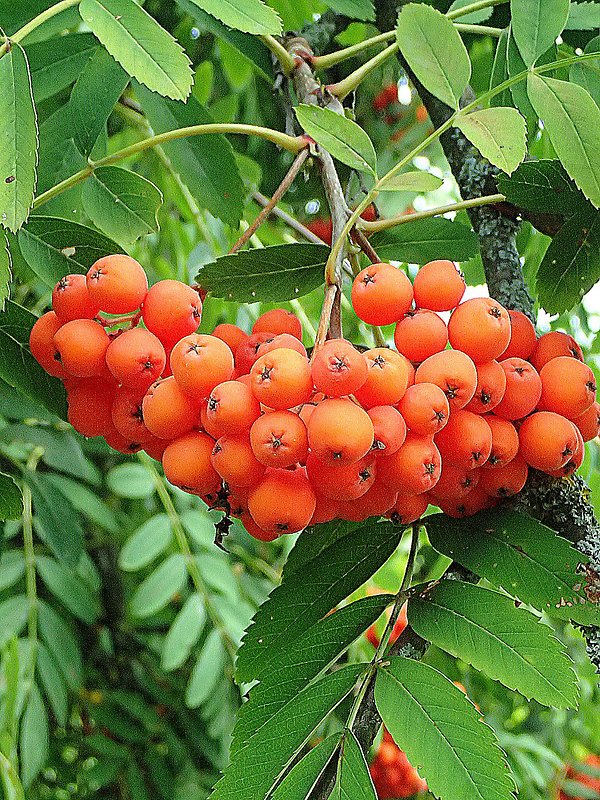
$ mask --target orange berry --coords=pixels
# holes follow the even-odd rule
[[[503,360],[510,358],[517,357],[526,360],[530,357],[536,347],[537,339],[535,328],[532,322],[526,315],[519,311],[509,310],[509,314],[511,322],[511,337],[508,347],[502,355]]]
[[[218,491],[221,484],[221,479],[212,465],[211,458],[214,442],[212,438],[203,432],[192,431],[177,438],[167,446],[163,453],[162,462],[165,476],[170,483],[186,491],[201,495]]]
[[[280,348],[258,358],[251,368],[252,390],[256,398],[262,403],[270,408],[281,410],[295,407],[307,401],[313,392],[313,387],[310,366],[307,358],[294,350],[286,348]]]
[[[257,356],[259,357],[280,348],[287,348],[295,351],[306,357],[307,353],[306,349],[300,340],[291,334],[287,333],[281,333],[283,334],[273,335],[260,344],[257,350]]]
[[[449,404],[445,394],[440,387],[432,383],[418,383],[409,387],[399,404],[399,409],[409,429],[414,433],[425,436],[434,435],[447,424],[450,412]]]
[[[342,504],[338,501],[323,494],[317,492],[316,497],[316,507],[310,522],[311,526],[331,521],[339,517],[340,509]]]
[[[330,465],[341,465],[355,463],[370,451],[374,440],[374,429],[372,421],[366,411],[348,399],[333,398],[324,400],[315,408],[308,423],[308,440],[312,453],[324,463]]]
[[[529,359],[539,373],[551,359],[562,356],[569,356],[580,361],[584,360],[582,351],[580,347],[573,337],[565,333],[558,331],[552,331],[541,336],[538,340],[534,350]]]
[[[573,419],[572,421],[581,433],[584,441],[590,441],[598,436],[600,429],[600,403],[594,402],[592,406],[585,412],[581,415]]]
[[[247,384],[240,381],[227,381],[215,387],[209,396],[206,408],[202,413],[202,422],[206,429],[213,437],[218,438],[226,434],[233,434],[242,433],[249,430],[255,420],[259,418],[261,411],[259,402],[254,396],[251,389]]]
[[[426,513],[429,503],[429,498],[424,492],[420,494],[398,494],[395,504],[391,507],[386,515],[394,522],[398,524],[408,525],[420,519]]]
[[[82,274],[69,274],[62,277],[55,286],[52,293],[52,307],[57,316],[62,323],[83,318],[92,319],[99,313],[99,307],[92,300],[88,291],[86,277]]]
[[[169,440],[160,439],[154,436],[149,436],[151,437],[143,442],[143,450],[152,458],[157,461],[162,461],[162,457],[166,448],[170,444]]]
[[[452,464],[443,460],[441,472],[439,480],[435,487],[431,490],[430,495],[436,499],[445,500],[457,500],[466,497],[478,484],[481,472],[477,469],[471,469],[462,465]]]
[[[515,357],[501,361],[500,365],[506,374],[506,387],[504,395],[501,401],[494,409],[495,414],[506,419],[515,420],[525,417],[535,409],[539,402],[541,396],[542,386],[540,378],[534,367],[526,361],[519,358]]]
[[[395,405],[402,399],[408,387],[414,383],[414,369],[408,360],[403,356],[387,348],[375,348],[363,354],[367,364],[368,370],[367,379],[359,389],[354,392],[356,399],[366,408],[382,405]]]
[[[166,356],[165,351],[159,339],[148,331],[142,328],[134,328],[118,334],[110,343],[106,352],[106,362],[109,369],[118,382],[132,389],[146,389],[162,375],[166,362]]]
[[[309,479],[317,494],[341,502],[353,501],[365,494],[373,485],[376,475],[376,460],[374,455],[370,453],[354,463],[337,465],[326,464],[311,453],[307,458],[306,469]]]
[[[544,471],[552,471],[557,470],[564,466],[577,451],[578,441],[575,425],[564,417],[554,412],[541,411],[533,414],[524,420],[519,430],[520,452],[527,463],[533,468]]]
[[[179,386],[185,393],[197,398],[205,398],[219,384],[230,379],[234,368],[233,354],[227,344],[217,337],[203,334],[192,334],[182,338],[172,349],[170,359],[170,363],[173,375]]]
[[[59,354],[62,365],[68,374],[78,377],[90,377],[101,374],[106,368],[105,356],[110,340],[104,328],[97,322],[87,319],[79,319],[70,321],[61,326],[54,336],[54,343]]]
[[[268,340],[273,338],[275,334],[268,332],[261,332],[249,336],[238,345],[235,354],[235,367],[239,375],[248,374],[252,366],[258,358],[258,350],[261,344]]]
[[[249,513],[242,514],[240,519],[247,532],[255,539],[266,542],[270,542],[276,540],[281,534],[281,532],[271,532],[265,531],[256,524]]]
[[[470,357],[464,353],[459,351],[447,350],[427,358],[417,369],[415,376],[415,383],[432,383],[440,387],[446,396],[451,410],[460,409],[467,405],[475,393],[477,382],[477,374],[475,365]]]
[[[361,353],[356,350],[352,343],[344,339],[332,339],[325,342],[322,346],[313,356],[311,367],[312,376],[316,389],[329,396],[336,397],[353,394],[366,382],[368,371],[367,362]]]
[[[571,357],[562,356],[553,359],[545,364],[540,373],[542,391],[539,406],[542,410],[553,411],[570,419],[580,416],[591,407],[595,401],[596,389],[596,383],[594,375],[589,366]]]
[[[148,288],[147,277],[141,265],[134,259],[126,255],[115,254],[107,256],[96,261],[88,271],[86,277],[86,281],[90,299],[101,311],[113,314],[122,314],[135,311],[140,307],[146,296]]]
[[[52,376],[65,379],[68,375],[61,363],[59,352],[54,342],[54,336],[61,327],[61,323],[54,311],[49,311],[38,318],[32,327],[29,338],[30,349],[33,356],[46,372]]]
[[[505,393],[507,380],[504,369],[499,362],[494,360],[476,365],[477,375],[477,385],[475,393],[473,397],[466,407],[466,410],[479,414],[483,414],[488,412],[495,408],[501,401]]]
[[[419,494],[428,491],[433,488],[439,479],[441,467],[441,459],[439,451],[431,438],[422,436],[409,432],[403,445],[397,452],[391,455],[378,457],[377,464],[378,477],[385,482],[392,488],[404,494]]]
[[[463,277],[453,262],[445,260],[436,260],[423,265],[419,270],[414,281],[414,296],[417,307],[437,311],[448,311],[454,309],[460,302],[466,289],[466,285]]]
[[[244,487],[256,484],[265,472],[265,466],[258,461],[254,454],[247,434],[239,435],[226,435],[218,439],[212,449],[211,463],[224,481],[229,485],[239,487]]]
[[[316,507],[316,495],[303,470],[268,470],[258,484],[251,490],[248,503],[251,516],[258,526],[269,533],[293,533],[301,530],[309,524]]]
[[[548,472],[552,476],[558,478],[568,477],[578,470],[582,464],[585,456],[585,444],[581,433],[576,426],[576,431],[578,442],[578,449],[560,469]]]
[[[485,418],[492,432],[492,446],[489,458],[485,466],[486,469],[506,466],[517,454],[519,447],[519,439],[517,431],[514,425],[510,421],[494,415],[485,416]]]
[[[413,288],[406,274],[399,269],[387,263],[376,263],[362,270],[354,280],[351,293],[352,305],[357,316],[366,323],[374,325],[387,325],[398,321],[410,307],[413,300]]]
[[[479,487],[492,497],[504,498],[511,497],[518,493],[524,488],[528,475],[528,464],[518,453],[509,463],[503,466],[481,471]]]
[[[404,419],[399,411],[392,406],[387,405],[383,406],[376,406],[368,410],[368,416],[370,417],[374,430],[373,449],[379,453],[390,455],[398,450],[405,441],[407,432],[407,427]]]
[[[306,426],[298,415],[286,410],[269,412],[258,418],[253,424],[250,430],[250,440],[253,452],[260,463],[271,467],[286,468],[298,463],[305,463],[308,450],[308,436]]]
[[[485,509],[491,508],[497,502],[478,486],[471,491],[463,498],[450,500],[439,500],[438,507],[447,515],[456,518],[463,518],[472,516]]]
[[[143,303],[143,318],[145,326],[168,346],[172,346],[182,338],[196,331],[201,320],[202,304],[199,294],[192,288],[176,280],[166,279],[154,284],[149,290]]]
[[[441,454],[444,463],[455,464],[470,470],[482,466],[488,459],[491,451],[492,441],[492,435],[490,427],[484,417],[463,409],[452,412],[447,425],[436,435],[435,442]]]
[[[276,308],[268,311],[259,316],[252,328],[252,333],[262,333],[266,332],[274,335],[285,334],[289,334],[300,340],[302,339],[302,326],[300,321],[296,315],[290,311],[280,308]]]
[[[430,356],[445,349],[448,342],[448,331],[445,322],[434,312],[427,309],[408,310],[396,325],[394,335],[395,344],[399,352],[411,361],[420,363]]]
[[[143,400],[142,406],[144,422],[152,434],[163,439],[173,439],[181,436],[199,425],[199,401],[194,401],[180,389],[174,378],[170,376],[154,383],[149,389]]]
[[[113,429],[112,414],[112,406],[117,386],[114,382],[95,377],[80,380],[69,390],[67,395],[68,407],[67,419],[76,430],[84,436],[91,437],[102,435]]]
[[[362,521],[372,517],[380,517],[386,514],[394,505],[397,499],[397,493],[383,481],[378,481],[377,477],[368,490],[357,499],[348,502],[342,503],[339,512],[340,518],[351,521]]]
[[[212,331],[212,335],[224,341],[229,347],[234,355],[239,345],[248,339],[248,334],[237,326],[229,323],[221,323]]]
[[[456,308],[452,314],[448,325],[449,341],[453,348],[469,355],[475,363],[487,362],[498,358],[506,349],[510,341],[511,329],[510,318],[505,308],[496,301],[490,298],[474,298],[464,302]]]
[[[113,428],[112,430],[104,432],[104,438],[107,444],[113,449],[124,454],[129,455],[139,452],[142,448],[142,444],[137,441],[133,441],[124,437]]]
[[[111,410],[113,424],[118,433],[127,439],[144,443],[154,437],[147,428],[143,420],[142,403],[144,395],[143,391],[120,386],[116,392]]]

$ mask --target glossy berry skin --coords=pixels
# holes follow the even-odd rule
[[[247,384],[240,381],[227,381],[215,387],[209,396],[206,408],[202,412],[202,421],[206,429],[213,437],[218,438],[226,434],[236,434],[248,431],[254,422],[261,414],[260,404]]]
[[[313,390],[310,366],[307,358],[294,350],[286,348],[280,348],[262,356],[254,363],[250,371],[252,392],[259,401],[270,408],[280,410],[293,408],[309,400]]]
[[[464,279],[452,261],[436,260],[423,265],[419,270],[414,281],[414,291],[415,303],[418,308],[429,309],[433,311],[448,311],[454,309],[460,302],[464,294],[466,287]]]
[[[158,338],[148,331],[142,328],[134,328],[121,333],[112,340],[106,352],[106,363],[111,373],[119,383],[129,388],[144,390],[160,377],[166,364],[166,356],[164,348]]]
[[[348,399],[340,398],[333,398],[322,401],[315,409],[308,423],[308,440],[312,453],[324,463],[332,466],[350,464],[358,461],[370,451],[374,440],[374,429],[372,421],[365,410]],[[352,436],[347,434],[352,430]]]
[[[388,511],[386,515],[394,522],[398,524],[408,525],[420,519],[425,513],[429,505],[429,497],[427,493],[415,494],[407,494],[399,493],[395,503]]]
[[[484,468],[489,469],[505,466],[516,456],[519,448],[519,440],[518,433],[514,425],[510,421],[492,414],[485,417],[492,433],[492,445],[490,455]]]
[[[173,347],[170,357],[170,363],[173,375],[179,387],[187,394],[195,398],[206,398],[218,384],[230,380],[234,369],[234,361],[232,352],[226,343],[214,336],[202,334],[192,334],[183,338]]]
[[[385,348],[375,348],[363,354],[368,368],[367,379],[358,390],[354,393],[357,400],[367,409],[380,405],[395,405],[401,400],[407,389],[414,381],[414,369],[408,359],[392,350]]]
[[[506,386],[503,398],[493,411],[497,416],[511,420],[518,420],[528,415],[535,409],[539,402],[542,390],[541,380],[535,369],[530,363],[519,358],[515,357],[499,362],[506,375]]]
[[[236,325],[228,323],[221,323],[214,328],[212,335],[224,341],[229,347],[234,355],[238,346],[248,339],[248,334]]]
[[[69,321],[59,329],[54,336],[54,343],[60,355],[62,365],[68,374],[77,377],[91,377],[103,373],[106,367],[105,362],[105,357],[110,341],[109,337],[104,328],[97,322],[85,319]]]
[[[413,288],[406,274],[397,268],[388,263],[378,263],[371,265],[360,272],[354,280],[351,294],[353,307],[357,316],[366,323],[376,325],[386,325],[394,323],[406,313],[412,304],[413,296]]]
[[[465,497],[478,485],[481,473],[479,469],[472,469],[463,465],[453,464],[443,461],[442,468],[439,481],[430,493],[432,497],[438,500],[444,501],[461,499]]]
[[[543,335],[539,338],[535,347],[529,359],[537,371],[540,372],[544,365],[554,358],[562,356],[569,356],[583,362],[584,360],[581,348],[572,336],[560,331],[552,331]]]
[[[454,518],[460,519],[472,516],[485,509],[491,508],[498,502],[497,499],[490,497],[484,490],[477,486],[463,498],[446,500],[437,499],[437,504],[442,511],[447,515]]]
[[[301,530],[309,524],[316,507],[316,494],[303,470],[268,470],[258,484],[251,489],[248,501],[249,510],[253,519],[260,528],[271,533],[293,533]]]
[[[404,494],[419,494],[430,491],[436,484],[439,479],[441,468],[441,458],[438,448],[430,437],[423,437],[409,432],[402,447],[392,455],[379,457],[377,465],[378,475],[393,488]]]
[[[211,456],[215,441],[205,433],[193,431],[180,436],[167,446],[163,453],[162,462],[165,476],[169,482],[178,487],[196,494],[204,495],[218,490],[221,484],[221,480],[211,463]]]
[[[67,396],[68,408],[67,419],[76,430],[84,436],[89,437],[104,435],[113,429],[112,414],[112,407],[117,387],[115,382],[95,377],[80,380],[69,390]]]
[[[552,471],[557,470],[564,466],[577,451],[579,444],[576,430],[574,425],[564,417],[553,412],[540,411],[533,414],[525,419],[519,429],[520,453],[530,467],[544,471]]]
[[[503,498],[512,497],[524,488],[528,475],[529,468],[524,459],[519,454],[504,466],[489,470],[482,470],[480,478],[479,487],[492,497]]]
[[[322,496],[341,503],[345,502],[354,501],[366,494],[373,485],[376,478],[376,458],[374,454],[370,453],[353,463],[338,465],[326,464],[311,453],[307,458],[306,468],[308,476],[318,496]]]
[[[407,428],[406,423],[400,412],[392,406],[385,405],[371,408],[367,413],[373,424],[374,432],[374,438],[372,447],[375,452],[390,455],[398,450],[405,441],[407,433]]]
[[[537,337],[534,325],[526,315],[519,311],[509,310],[509,314],[511,322],[511,337],[508,347],[502,355],[502,359],[505,360],[509,358],[516,357],[526,360],[530,358],[537,344]]]
[[[490,427],[484,417],[463,409],[453,411],[445,428],[436,435],[436,444],[441,454],[443,463],[454,464],[469,469],[483,466],[487,461],[491,452],[492,442],[492,435]]]
[[[553,359],[544,365],[540,373],[542,391],[539,405],[540,409],[557,412],[570,419],[580,416],[592,406],[596,398],[596,383],[594,375],[589,366],[573,358],[562,356]]]
[[[32,355],[48,374],[63,379],[69,377],[60,360],[60,354],[54,342],[54,336],[62,325],[54,311],[49,311],[37,319],[30,332],[29,343]]]
[[[368,373],[367,362],[361,353],[348,341],[344,339],[330,339],[325,342],[313,357],[311,365],[312,378],[316,389],[331,397],[338,397],[353,394],[365,383]]]
[[[575,425],[579,430],[582,435],[584,442],[590,441],[598,436],[600,429],[600,403],[594,402],[592,406],[585,412],[572,420]]]
[[[416,363],[420,363],[432,355],[444,350],[448,341],[448,333],[446,324],[435,312],[425,309],[408,310],[396,326],[394,336],[394,341],[398,351],[411,361]]]
[[[202,304],[199,294],[190,287],[176,280],[167,279],[154,284],[149,290],[143,303],[143,318],[145,326],[161,340],[167,347],[171,347],[183,337],[195,332],[201,320]]]
[[[211,458],[212,465],[224,481],[230,486],[247,487],[255,485],[261,478],[265,472],[265,466],[256,459],[247,434],[238,435],[227,435],[218,439],[213,448]]]
[[[258,358],[276,349],[285,348],[294,350],[307,358],[307,350],[299,339],[288,333],[284,333],[271,336],[259,345],[257,352]]]
[[[140,264],[131,257],[124,255],[110,255],[96,261],[89,270],[86,276],[87,287],[91,301],[102,311],[111,314],[122,314],[132,312],[138,309],[144,301],[148,287],[146,274]]]
[[[339,517],[345,520],[361,522],[371,517],[380,517],[385,515],[393,506],[397,498],[397,492],[386,484],[384,481],[378,481],[375,474],[375,480],[367,491],[358,498],[349,502],[342,503],[338,513]]]
[[[440,387],[446,396],[451,410],[464,408],[474,395],[477,384],[477,374],[475,365],[470,357],[461,351],[447,350],[430,357],[417,368],[415,375],[415,383],[432,383]]]
[[[414,433],[424,436],[432,436],[439,432],[448,422],[450,411],[448,400],[441,388],[431,383],[418,383],[408,388],[398,407],[409,429]]]
[[[248,374],[256,360],[259,358],[258,351],[260,345],[276,335],[271,332],[262,332],[251,335],[241,342],[235,352],[235,367],[238,375]]]
[[[508,312],[496,301],[489,298],[474,298],[464,302],[453,311],[448,326],[449,340],[452,347],[465,353],[477,364],[494,360],[500,357],[509,345],[511,333],[510,318]]]
[[[154,437],[147,428],[143,420],[142,402],[145,392],[120,386],[116,392],[111,411],[113,424],[118,433],[127,439],[144,443],[150,440]]]
[[[200,421],[199,401],[195,401],[183,392],[172,376],[155,382],[149,389],[143,400],[142,407],[145,424],[151,433],[159,438],[166,439],[173,439],[181,436],[199,425]]]
[[[69,274],[61,278],[54,287],[52,294],[52,307],[58,318],[63,323],[76,319],[93,319],[99,312],[99,306],[93,302],[88,292],[86,276],[82,274]]]
[[[466,410],[479,414],[487,413],[493,410],[503,399],[506,389],[507,378],[504,370],[500,363],[496,361],[491,361],[482,363],[477,365],[477,385],[474,396],[466,406]]]
[[[254,454],[258,461],[266,466],[278,468],[286,468],[298,463],[305,463],[308,452],[308,434],[305,424],[298,415],[286,410],[267,413],[258,418],[253,424],[250,430],[250,441]]]
[[[302,326],[300,321],[296,315],[285,309],[272,309],[262,314],[255,322],[252,329],[252,333],[262,333],[266,332],[274,335],[285,334],[289,334],[300,340],[302,339]]]

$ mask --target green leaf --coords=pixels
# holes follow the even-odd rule
[[[58,724],[63,727],[67,725],[68,711],[68,698],[66,685],[63,678],[47,648],[41,642],[39,646],[36,665],[41,683],[51,708]]]
[[[23,577],[25,570],[25,564],[22,552],[17,550],[10,550],[2,553],[0,557],[0,592],[12,586]]]
[[[268,726],[260,728],[243,749],[239,751],[210,796],[210,800],[225,800],[233,796],[238,800],[257,800],[265,797],[282,771],[307,740],[319,724],[352,690],[365,664],[347,665],[315,682],[300,692],[275,714]]]
[[[585,557],[548,527],[525,515],[514,511],[497,509],[462,520],[452,520],[444,515],[436,514],[427,518],[427,528],[431,544],[438,550],[512,595],[555,617],[570,619],[585,625],[597,624],[600,619],[600,608],[586,597],[585,580],[577,571],[578,564],[585,561]]]
[[[33,683],[31,687],[27,704],[22,718],[20,739],[21,775],[23,786],[27,789],[46,763],[49,751],[49,740],[48,719],[45,706],[37,685]]]
[[[508,50],[510,31],[508,28],[503,30],[497,42],[489,85],[490,89],[497,87],[507,79],[509,75],[508,66]],[[489,100],[492,107],[510,105],[512,102],[510,89],[505,89]]]
[[[214,296],[241,302],[279,302],[304,296],[323,283],[323,272],[328,250],[324,245],[304,244],[271,245],[259,250],[243,250],[234,255],[223,256],[202,267],[195,279]]]
[[[348,730],[343,734],[336,781],[331,797],[335,800],[377,800],[377,796],[363,752],[352,731]]]
[[[271,800],[305,800],[309,795],[340,743],[340,734],[333,734],[320,742],[307,753],[289,772],[271,795]]]
[[[516,169],[523,160],[526,154],[526,122],[516,109],[507,107],[494,107],[473,112],[464,116],[459,115],[455,124],[488,161],[509,175]]]
[[[148,565],[161,553],[168,547],[172,539],[172,532],[169,520],[166,514],[156,514],[141,525],[125,542],[119,554],[119,567],[126,571],[136,571]]]
[[[514,601],[508,596],[474,585],[457,581],[444,581],[422,598],[412,598],[409,607],[409,623],[419,636],[471,665],[511,689],[517,690],[527,698],[551,707],[575,708],[578,700],[578,686],[571,662],[562,643],[554,637],[552,629],[541,623],[526,610],[515,608]]]
[[[506,196],[507,201],[527,210],[553,214],[569,215],[577,213],[587,206],[586,199],[569,178],[558,160],[546,159],[537,161],[529,161],[522,163],[511,176],[499,175],[497,179],[499,191]]]
[[[328,0],[327,5],[338,14],[357,20],[366,21],[375,21],[375,10],[372,0]]]
[[[36,103],[40,103],[44,100],[63,90],[76,81],[80,73],[93,54],[98,48],[98,43],[95,37],[90,33],[69,33],[63,36],[51,38],[45,41],[26,46],[25,50],[29,63],[33,93]]]
[[[579,213],[567,220],[552,240],[537,271],[536,280],[536,288],[540,305],[550,314],[566,312],[575,306],[600,278],[600,213],[589,205],[580,209]]]
[[[269,598],[258,610],[250,627],[246,633],[237,660],[237,672],[241,681],[250,681],[261,676],[265,663],[269,663],[275,651],[280,653],[294,641],[299,629],[306,629],[322,618],[373,574],[393,553],[403,533],[403,529],[391,523],[367,523],[361,526],[335,523],[329,526],[320,528],[318,535],[300,537],[290,555],[284,571],[283,583],[274,589]]]
[[[0,224],[15,233],[27,219],[34,195],[36,180],[37,152],[37,123],[27,59],[20,45],[13,43],[12,47],[0,60],[0,84],[3,94],[3,112],[0,116],[0,140],[3,144],[0,148]]]
[[[415,192],[419,193],[433,191],[439,188],[443,185],[443,181],[440,177],[424,171],[407,171],[394,176],[381,185],[380,190],[388,192],[395,191]]]
[[[162,651],[161,666],[166,671],[177,669],[183,665],[188,658],[192,649],[200,637],[206,621],[206,613],[202,599],[198,594],[194,592],[187,600],[175,618],[164,640]]]
[[[156,613],[166,606],[183,588],[187,581],[187,575],[186,564],[184,556],[178,553],[174,553],[158,566],[138,587],[131,600],[131,612],[134,616],[142,618],[150,616]]]
[[[526,81],[522,79],[512,84],[509,88],[509,93],[513,103],[527,121],[528,132],[531,138],[537,126],[537,115],[532,105],[528,95]],[[512,78],[519,74],[524,72],[527,68],[514,38],[511,27],[507,43],[507,51],[506,55],[508,72],[508,76]],[[501,94],[505,95],[506,91]]]
[[[493,12],[493,7],[489,7],[458,16],[456,18],[460,23],[475,24],[483,22],[490,18]],[[455,0],[447,11],[454,12],[468,5],[472,5],[472,0]]]
[[[586,90],[574,84],[540,76],[532,73],[528,77],[527,85],[529,98],[538,115],[543,121],[555,150],[567,172],[594,206],[600,207],[600,162],[597,157],[600,147],[600,110]]]
[[[16,595],[8,598],[0,603],[0,648],[4,647],[11,638],[19,635],[25,625],[27,618],[28,601],[25,595]]]
[[[431,260],[443,258],[458,261],[464,261],[476,255],[479,249],[479,241],[474,231],[462,224],[441,217],[416,220],[410,220],[406,223],[389,230],[376,234],[370,238],[373,246],[383,260],[394,260],[411,263],[424,264]]]
[[[397,41],[402,54],[416,77],[429,92],[450,107],[457,109],[462,95],[469,82],[471,74],[471,63],[466,49],[455,27],[447,17],[429,5],[410,3],[402,8],[398,18],[397,29]]]
[[[385,724],[399,747],[406,752],[409,761],[426,780],[430,791],[442,800],[453,798],[472,798],[476,800],[512,800],[515,787],[494,733],[468,698],[445,676],[429,665],[402,657],[395,657],[378,672],[375,688],[375,701]]]
[[[95,225],[112,238],[124,245],[131,244],[141,237],[158,230],[157,212],[162,203],[162,195],[155,185],[143,177],[129,170],[114,166],[98,167],[84,185],[82,195],[82,200],[85,211]]]
[[[88,624],[94,623],[100,615],[100,605],[98,597],[92,592],[88,585],[71,570],[52,558],[40,555],[36,557],[36,570],[49,591],[58,600],[73,614],[82,621]]]
[[[12,263],[11,255],[6,237],[0,234],[0,312],[4,311],[5,307],[6,301],[10,296],[10,286],[12,278],[12,273],[11,269]]]
[[[551,47],[564,28],[569,14],[569,0],[511,0],[511,18],[513,35],[526,66],[530,67]]]
[[[9,300],[6,304],[4,311],[0,313],[0,378],[33,400],[41,402],[46,408],[62,418],[66,417],[66,397],[63,385],[59,380],[48,375],[35,360],[28,349],[29,334],[36,318],[31,312]]]
[[[84,456],[80,441],[74,433],[68,430],[59,430],[50,426],[26,424],[11,424],[0,431],[0,436],[8,441],[20,440],[30,445],[36,445],[43,449],[42,461],[48,466],[55,470],[67,472],[77,477],[92,483],[99,482],[99,473],[89,460]],[[48,476],[44,475],[43,480]]]
[[[63,495],[77,511],[83,514],[94,523],[110,533],[118,533],[121,529],[116,515],[98,495],[79,482],[58,474],[50,473],[48,479]]]
[[[221,634],[217,629],[213,629],[207,637],[203,647],[192,670],[185,694],[185,703],[188,708],[197,708],[207,701],[222,675],[226,659],[226,653],[224,649]]]
[[[190,62],[181,45],[140,6],[133,0],[81,0],[79,10],[83,19],[100,41],[126,72],[153,91],[176,100],[186,100],[190,93],[193,81]]]
[[[31,489],[35,517],[34,521],[37,533],[57,557],[68,566],[75,567],[78,563],[84,547],[84,533],[77,515],[70,501],[50,481],[48,475],[31,471],[27,471],[25,478]]]
[[[325,108],[315,105],[301,104],[294,109],[299,123],[306,133],[338,160],[356,170],[376,175],[377,169],[377,160],[374,147],[367,133],[353,121],[329,108]]]
[[[600,27],[600,8],[596,2],[571,2],[569,10],[568,19],[565,28],[568,30],[593,30]]]
[[[39,620],[40,635],[61,671],[69,688],[77,693],[83,685],[83,670],[81,654],[77,641],[70,627],[46,601],[40,599],[39,606]]]
[[[242,216],[245,192],[231,145],[223,135],[201,135],[162,144],[173,166],[192,193],[197,203],[231,226],[237,226]],[[183,127],[214,122],[213,118],[192,95],[185,104],[165,100],[139,87],[137,91],[152,128],[156,134]]]
[[[92,229],[83,225],[56,217],[46,216],[33,216],[20,231],[18,240],[22,255],[36,275],[48,286],[53,288],[59,279],[69,273],[86,273],[95,261],[108,254],[123,252],[121,247],[112,240]]]
[[[90,155],[100,135],[103,131],[110,114],[129,82],[129,77],[116,60],[103,48],[99,48],[87,62],[79,74],[70,96],[68,110],[72,125],[74,142],[81,153],[86,156]],[[92,96],[94,101],[89,103]]]
[[[0,472],[0,520],[15,519],[19,519],[23,511],[23,503],[21,491],[14,481],[12,477],[4,473]]]
[[[597,59],[573,64],[570,70],[569,77],[570,81],[577,84],[587,90],[598,106],[600,103],[600,65]],[[600,59],[600,36],[597,36],[585,45],[584,54],[595,53],[599,53]],[[594,4],[598,15],[600,12],[600,7]],[[599,20],[595,27],[600,27],[600,18]]]
[[[145,467],[140,464],[128,463],[122,463],[112,468],[107,474],[106,479],[108,487],[116,494],[121,497],[132,499],[139,499],[151,496],[155,490],[154,482],[150,473]]]
[[[275,11],[260,0],[191,0],[194,4],[215,17],[230,28],[244,32],[259,35],[276,35],[282,32],[282,22]]]

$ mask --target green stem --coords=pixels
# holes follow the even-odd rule
[[[5,40],[4,44],[0,48],[0,57],[4,55],[8,52],[10,43],[17,43],[21,41],[45,22],[65,10],[78,5],[81,0],[63,0],[47,9],[41,13]]]
[[[406,213],[385,219],[374,221],[359,220],[357,225],[364,230],[371,232],[384,230],[417,220],[424,219],[444,214],[449,212],[462,210],[487,205],[497,204],[502,202],[507,198],[502,194],[495,194],[476,198],[473,198],[407,215]]]
[[[92,174],[95,169],[101,166],[111,165],[159,145],[172,141],[197,135],[218,134],[240,134],[253,135],[271,142],[293,153],[297,153],[307,146],[307,141],[303,136],[293,137],[279,131],[263,127],[245,124],[231,123],[211,123],[185,127],[169,131],[143,139],[110,155],[96,161],[90,161],[87,166],[40,195],[34,200],[33,207],[37,208],[55,197],[86,179]]]
[[[446,15],[449,19],[454,19],[462,17],[473,12],[507,3],[510,0],[477,0],[474,2],[461,8],[458,8],[453,11],[448,12]]]
[[[152,459],[142,452],[137,456],[151,476],[161,503],[169,519],[179,549],[185,560],[187,570],[195,590],[201,598],[214,628],[218,630],[223,640],[225,646],[232,660],[235,658],[236,648],[215,607],[202,577],[195,557],[190,548],[186,532],[180,517],[174,505],[164,480],[155,467]]]
[[[488,35],[498,39],[502,34],[503,30],[499,28],[474,24],[458,23],[454,23],[454,27],[460,32],[482,35]]]
[[[353,45],[331,53],[314,57],[311,62],[312,67],[317,70],[327,69],[356,55],[369,48],[378,44],[382,44],[395,38],[397,32],[393,30],[375,36]]]
[[[295,65],[294,59],[278,40],[274,37],[270,35],[262,35],[258,37],[276,57],[279,61],[285,74],[289,76],[294,69]]]
[[[386,48],[336,84],[332,84],[327,87],[330,92],[341,100],[342,100],[351,92],[357,88],[364,78],[383,63],[398,50],[398,44],[395,42]]]

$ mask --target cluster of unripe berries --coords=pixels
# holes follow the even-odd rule
[[[337,518],[359,521],[374,516],[386,516],[407,524],[421,517],[431,502],[455,517],[471,514],[521,490],[530,466],[557,475],[568,475],[583,461],[583,442],[599,433],[594,379],[572,337],[554,332],[537,339],[532,325],[522,314],[508,312],[492,299],[472,299],[458,305],[465,290],[464,280],[451,262],[430,262],[419,271],[413,287],[403,272],[388,264],[375,264],[360,272],[353,285],[352,298],[357,316],[373,325],[396,323],[396,349],[377,348],[361,353],[347,339],[329,339],[308,358],[298,317],[282,309],[270,310],[257,319],[250,335],[231,323],[218,325],[211,335],[196,333],[203,306],[198,292],[178,281],[162,280],[149,289],[143,268],[129,256],[115,255],[98,260],[85,275],[67,275],[53,289],[53,309],[36,322],[29,337],[32,354],[49,373],[63,379],[68,393],[68,420],[85,436],[103,436],[114,449],[128,454],[142,449],[162,462],[166,477],[173,484],[240,519],[253,536],[265,540]],[[448,325],[437,313],[454,309]]]

